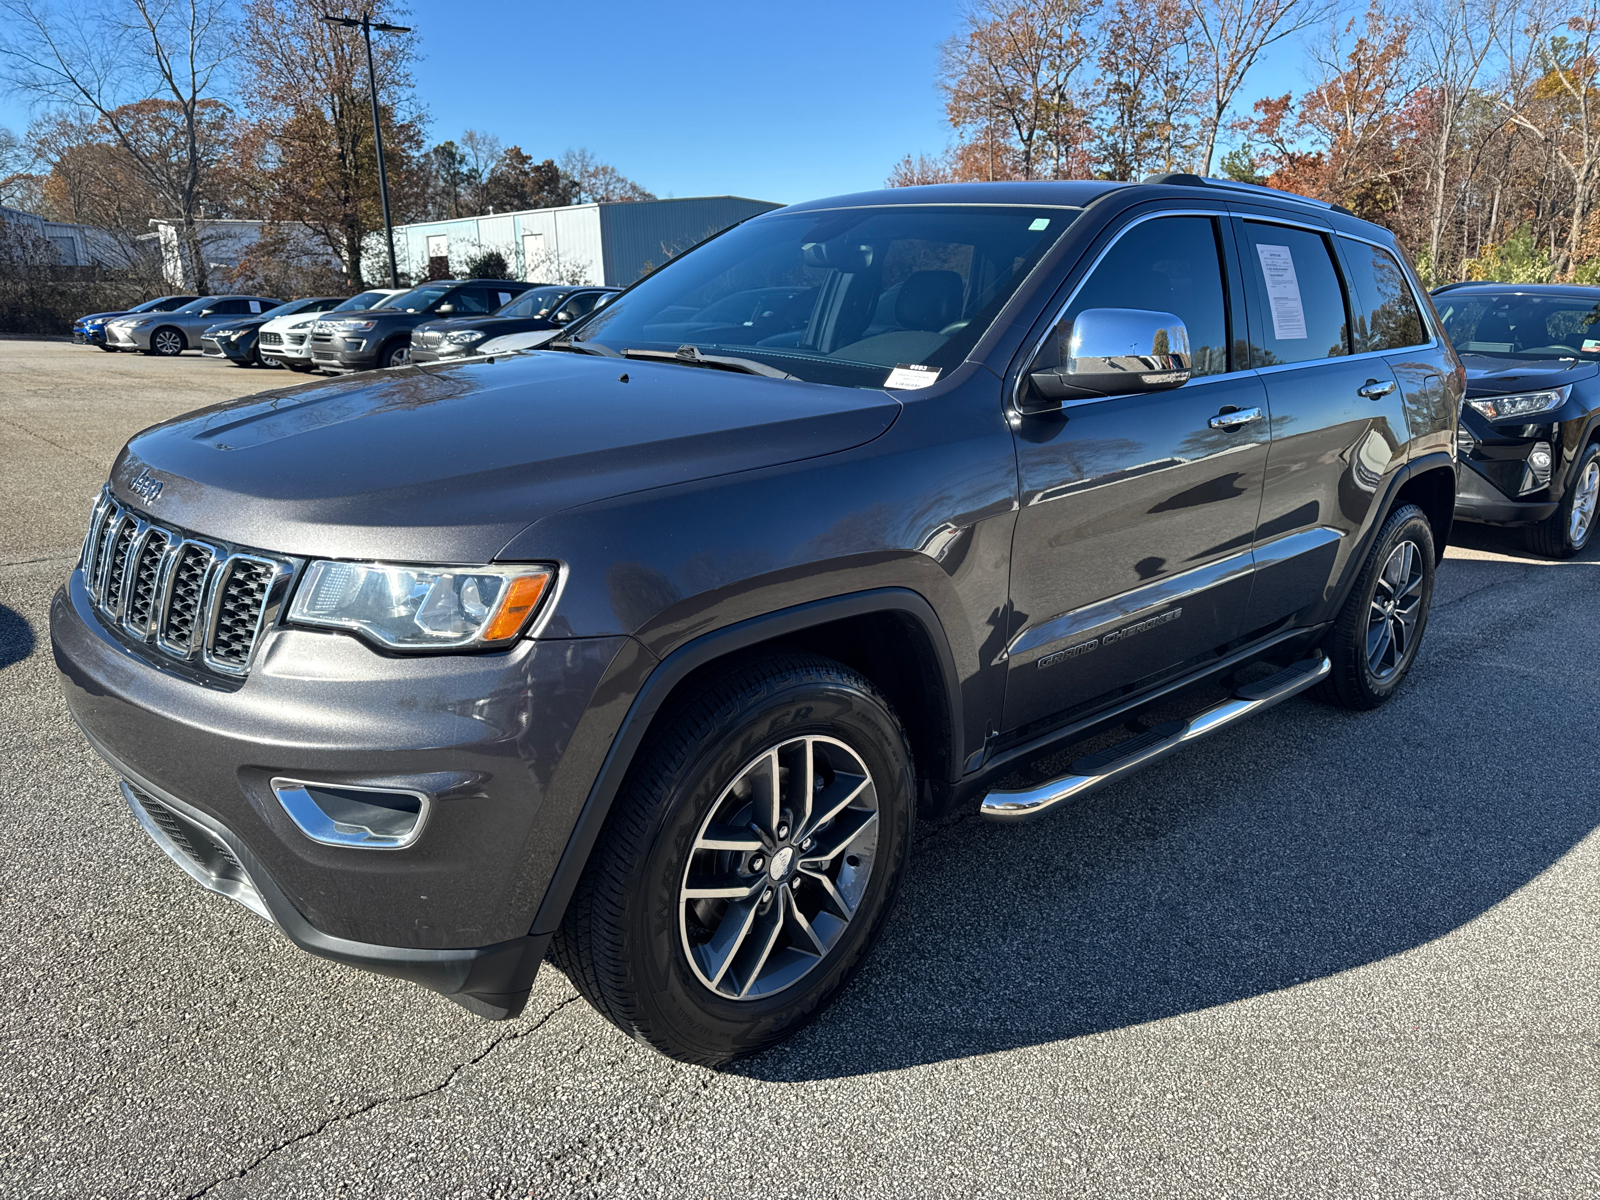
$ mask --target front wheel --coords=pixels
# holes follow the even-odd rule
[[[180,330],[170,327],[162,327],[151,335],[149,353],[158,356],[172,357],[180,355],[186,347],[185,339]]]
[[[835,661],[787,652],[742,663],[674,702],[671,722],[652,732],[628,774],[553,945],[555,961],[587,999],[621,1030],[682,1061],[712,1066],[767,1048],[816,1018],[860,965],[892,906],[909,854],[914,795],[910,754],[903,728],[883,697],[868,680]]]
[[[1399,687],[1413,665],[1424,634],[1430,609],[1436,558],[1431,524],[1418,506],[1408,504],[1397,509],[1383,524],[1324,647],[1331,664],[1331,674],[1320,690],[1324,698],[1342,707],[1364,711],[1382,705]]]
[[[1579,454],[1567,489],[1556,512],[1547,520],[1527,528],[1525,536],[1528,549],[1548,558],[1571,558],[1585,549],[1593,534],[1600,505],[1600,443],[1590,443]]]
[[[397,341],[385,347],[380,354],[379,365],[385,368],[403,366],[409,361],[409,342]]]

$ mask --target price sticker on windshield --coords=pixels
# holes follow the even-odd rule
[[[912,390],[926,387],[934,383],[939,376],[941,369],[920,364],[899,364],[890,373],[884,387],[888,389],[901,390]]]

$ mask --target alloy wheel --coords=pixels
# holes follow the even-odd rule
[[[1594,521],[1597,505],[1600,501],[1600,458],[1590,460],[1576,484],[1569,522],[1568,535],[1569,544],[1575,548],[1581,548],[1585,545]]]
[[[1366,642],[1368,666],[1375,678],[1381,681],[1390,678],[1403,666],[1412,647],[1413,635],[1420,612],[1424,577],[1421,553],[1415,543],[1407,540],[1396,545],[1378,576],[1370,606]]]
[[[865,893],[877,850],[879,816],[877,788],[862,758],[844,742],[822,735],[785,740],[748,762],[724,788],[697,833],[680,887],[679,916],[681,942],[691,968],[701,984],[725,999],[764,999],[799,982],[821,963],[847,930]]]
[[[165,356],[174,356],[180,354],[183,348],[183,339],[176,331],[168,329],[158,330],[153,339],[153,344],[158,353]]]

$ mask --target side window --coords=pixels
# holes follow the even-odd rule
[[[1400,265],[1393,256],[1381,248],[1350,239],[1340,239],[1351,277],[1352,340],[1356,352],[1395,350],[1426,343],[1428,339],[1421,313]]]
[[[246,301],[239,299],[221,300],[212,310],[218,315],[233,315],[242,313],[246,311]]]
[[[1350,354],[1343,290],[1325,236],[1307,230],[1247,221],[1242,224],[1244,271],[1253,278],[1253,293],[1259,318],[1252,361],[1256,367],[1311,361]]]
[[[1173,313],[1185,323],[1192,351],[1194,377],[1227,372],[1227,313],[1215,223],[1207,217],[1164,217],[1132,226],[1113,244],[1062,315],[1048,353],[1056,355],[1056,366],[1077,314],[1091,308],[1131,308]]]
[[[457,292],[450,300],[454,307],[454,315],[475,315],[484,314],[490,311],[487,293],[480,288],[468,288]]]

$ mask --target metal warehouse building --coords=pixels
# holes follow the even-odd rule
[[[780,207],[774,203],[733,196],[717,196],[635,202],[595,203],[395,226],[395,245],[398,269],[413,278],[443,278],[464,270],[468,260],[493,249],[504,255],[514,274],[529,281],[587,283],[626,286],[651,269],[709,236],[749,217]],[[369,243],[369,277],[380,280],[388,273],[380,250]]]

